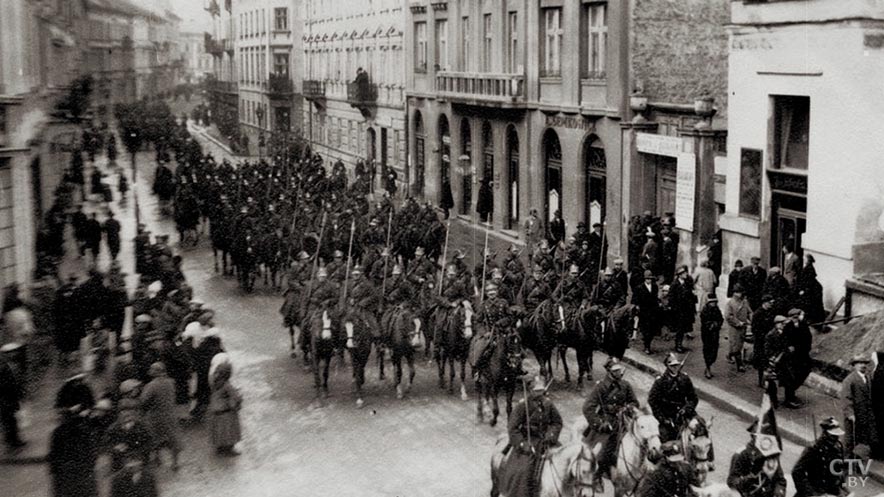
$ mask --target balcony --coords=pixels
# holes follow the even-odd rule
[[[351,106],[359,110],[365,118],[370,118],[377,106],[378,94],[378,85],[368,82],[364,83],[352,82],[347,84],[347,99]]]
[[[476,106],[490,106],[504,108],[523,108],[525,104],[525,75],[507,74],[475,73],[455,72],[438,72],[435,81],[435,89],[439,96],[453,102]]]
[[[209,35],[206,35],[205,40],[205,51],[210,54],[220,56],[223,52],[223,46],[220,41],[215,39]]]
[[[316,106],[318,110],[323,110],[326,105],[326,89],[324,81],[314,80],[302,80],[302,92],[305,99],[312,102]]]
[[[271,100],[285,100],[291,98],[293,91],[293,84],[288,74],[270,74],[268,81],[268,93]]]

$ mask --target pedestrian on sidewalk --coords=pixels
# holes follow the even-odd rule
[[[114,210],[110,210],[108,214],[108,219],[103,223],[102,230],[105,234],[108,247],[111,257],[111,259],[116,260],[121,248],[121,238],[120,240],[121,225],[119,221],[115,219]]]
[[[734,262],[732,270],[728,273],[728,277],[727,298],[731,298],[733,294],[733,289],[736,285],[745,286],[741,284],[741,278],[743,267],[743,262],[739,259]]]
[[[234,446],[241,441],[241,432],[239,414],[242,402],[242,397],[238,390],[229,382],[232,375],[232,366],[226,354],[221,353],[213,357],[211,375],[212,387],[210,411],[212,416],[210,430],[212,443],[219,455],[239,455],[239,451]]]
[[[728,325],[729,355],[728,353],[729,362],[734,362],[737,366],[738,372],[744,372],[745,368],[743,364],[743,337],[746,332],[751,329],[751,321],[752,313],[748,302],[744,297],[744,291],[741,285],[733,288],[733,295],[726,305],[725,314],[725,319]]]
[[[812,347],[813,337],[805,317],[804,311],[794,307],[788,312],[789,321],[785,326],[784,332],[791,348],[790,359],[792,374],[791,382],[783,385],[786,389],[786,403],[790,401],[794,404],[801,405],[796,395],[797,390],[802,386],[812,371],[812,360],[810,355]]]
[[[766,336],[774,327],[774,320],[776,313],[773,308],[774,300],[772,296],[768,295],[762,295],[761,306],[753,312],[751,328],[752,338],[754,344],[753,359],[753,364],[757,372],[757,384],[759,388],[764,388],[764,373],[768,366],[769,359],[764,346]]]
[[[797,306],[805,311],[807,322],[812,323],[819,323],[825,320],[825,311],[823,301],[823,288],[817,279],[817,274],[814,267],[815,259],[812,254],[806,254],[805,257],[806,262],[803,268],[799,273],[795,290],[795,300]]]
[[[875,355],[875,368],[872,375],[871,386],[871,395],[874,412],[884,413],[884,352],[878,351]],[[876,416],[877,439],[878,441],[877,447],[873,447],[873,458],[877,460],[884,460],[884,414]]]
[[[194,406],[191,410],[191,416],[195,422],[201,420],[209,406],[212,392],[211,387],[210,370],[213,357],[218,354],[224,352],[221,339],[218,335],[217,328],[212,327],[207,330],[206,334],[200,344],[195,350],[193,363],[195,372],[197,377],[197,383],[195,395],[196,402]]]
[[[524,234],[527,248],[529,255],[533,253],[539,242],[543,231],[541,222],[538,217],[537,209],[530,209],[528,218],[525,222],[524,229]]]
[[[876,446],[879,442],[878,437],[875,411],[871,395],[870,380],[868,376],[868,369],[870,361],[868,355],[856,355],[850,361],[850,365],[854,370],[843,380],[840,396],[846,434],[845,441],[845,450],[848,457]],[[865,446],[864,450],[859,446]]]
[[[450,209],[454,207],[454,202],[450,182],[448,178],[444,178],[442,184],[441,196],[440,203],[440,207],[444,213],[444,219],[448,220],[450,216]]]
[[[23,396],[23,390],[19,375],[9,357],[9,353],[0,349],[0,420],[4,433],[4,440],[8,450],[13,451],[25,445],[24,441],[20,438],[18,422],[16,415],[21,407],[20,402]]]
[[[700,313],[701,329],[701,337],[705,367],[704,376],[708,379],[713,378],[712,367],[717,360],[720,343],[720,331],[723,325],[724,319],[722,314],[718,306],[718,300],[715,292],[707,294],[705,305]]]
[[[172,459],[172,471],[178,471],[178,458],[180,451],[180,445],[178,429],[178,422],[175,412],[175,386],[173,380],[167,376],[165,364],[161,362],[155,362],[150,366],[149,373],[152,378],[144,387],[140,397],[141,407],[146,422],[151,432],[154,444],[152,448],[158,461],[160,460],[159,450],[165,448],[170,451]]]
[[[86,247],[86,235],[88,218],[83,209],[82,204],[77,207],[77,209],[71,216],[71,224],[73,228],[74,236],[76,242],[79,255],[81,257],[85,256]]]
[[[48,459],[50,476],[52,481],[53,497],[94,497],[98,495],[95,470],[98,451],[97,436],[87,415],[91,405],[78,404],[67,407],[61,407],[61,422],[51,435]]]
[[[715,289],[718,285],[718,281],[714,273],[709,267],[709,261],[703,260],[695,270],[692,276],[695,286],[695,290],[698,302],[698,308],[701,312],[706,306],[705,306],[708,295],[715,293]]]
[[[86,221],[84,232],[84,239],[86,247],[92,254],[92,260],[93,264],[97,264],[98,258],[100,252],[102,237],[102,228],[101,224],[97,219],[97,213],[92,213],[91,218]]]
[[[669,301],[672,312],[672,319],[671,323],[675,337],[675,352],[684,354],[687,350],[683,346],[683,342],[685,335],[691,332],[695,320],[697,299],[694,290],[692,281],[689,279],[687,267],[683,265],[677,271],[676,278],[670,286]]]
[[[649,355],[652,353],[652,344],[653,340],[660,332],[660,302],[658,296],[658,290],[656,278],[650,270],[644,270],[644,283],[633,288],[632,303],[639,308],[638,316],[639,320],[638,324],[644,347],[644,352]]]
[[[745,295],[753,312],[761,305],[761,298],[766,292],[763,291],[764,286],[767,279],[767,271],[760,266],[760,257],[754,256],[750,259],[751,264],[748,268],[742,269],[740,275],[740,282],[745,291]]]
[[[126,204],[125,203],[129,189],[129,185],[127,177],[124,171],[120,170],[118,174],[118,191],[120,195],[120,205]]]
[[[30,373],[29,368],[29,346],[34,335],[34,329],[33,318],[30,310],[21,299],[19,295],[19,288],[17,283],[12,283],[6,287],[6,295],[4,299],[2,311],[3,315],[4,328],[0,342],[3,346],[11,346],[14,351],[10,356],[17,371],[23,392],[27,392],[27,385]]]

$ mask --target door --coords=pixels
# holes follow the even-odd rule
[[[802,246],[803,236],[806,231],[806,198],[794,195],[774,193],[772,201],[774,211],[772,217],[771,249],[770,266],[783,267],[784,259],[783,248],[791,244],[799,258],[803,258],[803,251]]]
[[[383,176],[385,182],[388,173],[387,169],[388,165],[388,153],[387,128],[381,128],[380,138],[381,166],[382,178]]]
[[[508,135],[508,171],[509,187],[508,206],[507,229],[518,229],[519,225],[519,145],[518,136],[514,128],[510,128]]]
[[[656,183],[656,204],[655,212],[657,216],[662,216],[666,213],[675,213],[677,176],[676,161],[674,158],[664,157],[660,156],[656,170],[657,174]]]

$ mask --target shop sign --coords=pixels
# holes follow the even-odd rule
[[[563,128],[576,129],[586,131],[594,131],[595,129],[594,123],[588,121],[580,117],[556,115],[546,115],[546,126]]]
[[[695,204],[696,180],[696,160],[694,154],[688,153],[681,153],[677,157],[676,196],[675,216],[677,220],[679,229],[689,231],[693,231]]]
[[[799,174],[795,174],[774,170],[767,171],[770,182],[771,190],[801,195],[807,195],[807,176]]]
[[[655,134],[638,132],[636,135],[636,148],[639,152],[657,155],[661,155],[673,157],[678,157],[682,150],[682,142],[681,138]]]

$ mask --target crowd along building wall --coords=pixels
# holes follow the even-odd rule
[[[782,266],[782,246],[792,244],[799,254],[813,254],[825,295],[826,308],[832,308],[845,292],[845,282],[855,274],[883,271],[880,243],[884,238],[879,221],[884,207],[884,171],[880,167],[884,144],[874,137],[881,136],[880,116],[884,111],[880,83],[884,78],[884,6],[857,0],[818,0],[765,3],[735,0],[730,28],[729,83],[731,103],[729,144],[727,208],[721,224],[724,231],[725,265],[760,253],[765,264]],[[876,250],[877,267],[856,268],[859,256],[867,249]]]

